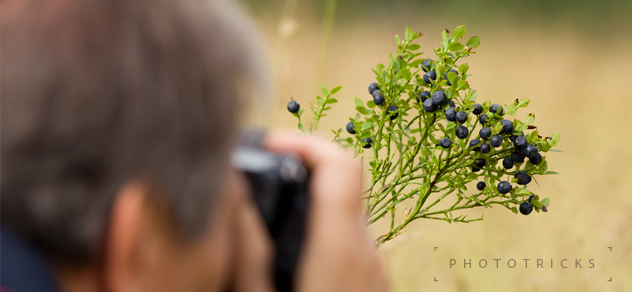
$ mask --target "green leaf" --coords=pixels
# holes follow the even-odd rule
[[[468,76],[466,75],[468,70],[469,70],[469,65],[466,63],[464,63],[459,66],[459,71],[462,76]]]
[[[327,96],[329,95],[329,91],[325,85],[323,84],[321,84],[321,91],[323,95],[323,96]]]
[[[368,122],[364,123],[363,123],[361,127],[361,130],[364,131],[372,127],[372,123]]]
[[[448,49],[450,51],[459,51],[463,50],[464,47],[463,44],[457,42],[453,42],[449,44]]]
[[[537,201],[534,197],[531,201],[531,203],[534,207],[539,208],[543,207],[542,206],[542,204],[538,199]]]
[[[409,44],[407,47],[407,49],[413,51],[419,49],[421,46],[418,44]]]
[[[518,104],[517,106],[520,107],[526,107],[530,104],[530,100],[525,98],[526,99],[521,99]]]
[[[472,101],[476,101],[477,97],[477,91],[473,91],[471,95],[469,96],[468,100]]]
[[[451,84],[457,84],[458,86],[457,81],[458,75],[453,72],[448,72],[447,74],[448,80],[449,80]]]
[[[459,25],[461,26],[456,27],[452,33],[452,39],[457,40],[457,39],[465,36],[466,32],[466,27],[463,25]]]
[[[324,101],[324,99],[322,97],[318,96],[316,97],[317,101],[318,106],[319,105],[323,105]]]
[[[327,104],[333,104],[338,102],[338,100],[334,98],[329,98],[324,102]]]
[[[410,63],[409,62],[409,67],[413,68],[417,68],[424,60],[425,59],[417,59],[415,60]]]
[[[407,42],[409,42],[413,40],[415,33],[408,27],[407,26],[405,33],[405,37]]]
[[[392,66],[394,71],[398,71],[401,67],[400,63],[399,62],[399,61],[394,59],[392,62]]]
[[[341,88],[341,86],[336,86],[338,87],[333,88],[330,93],[330,95],[332,95],[338,92]]]
[[[547,171],[543,174],[547,175],[552,174],[559,174],[559,172],[551,171]]]
[[[298,113],[299,115],[303,113],[305,110],[305,108],[300,108],[302,109],[299,109]]]
[[[367,107],[372,108],[374,108],[376,106],[373,100],[370,100],[366,102]]]
[[[356,110],[360,113],[364,115],[368,115],[369,113],[365,107],[363,106],[356,106]]]
[[[412,76],[411,75],[410,69],[406,68],[399,70],[400,77],[401,76],[406,80],[410,80]]]
[[[506,114],[512,116],[516,114],[517,112],[517,107],[515,105],[511,104],[512,105],[507,106],[506,110]]]
[[[449,43],[447,34],[447,30],[443,30],[442,35],[442,48],[447,49]]]
[[[551,135],[551,139],[547,141],[551,148],[552,147],[556,146],[559,142],[560,137],[559,133],[554,133],[556,134]]]
[[[548,208],[550,204],[550,198],[545,198],[541,200],[542,207],[543,206],[544,206]]]
[[[532,194],[531,193],[531,192],[523,188],[516,188],[516,192],[515,190],[516,195],[524,196]]]
[[[469,88],[469,87],[468,83],[464,80],[458,80],[456,89],[460,91],[460,90],[464,90]],[[451,82],[452,84],[452,81]]]
[[[467,42],[466,44],[467,46],[471,46],[473,48],[477,48],[479,46],[480,42],[480,38],[476,36],[475,37],[471,37]]]
[[[357,97],[356,96],[354,100],[356,105],[357,106],[358,106],[362,107],[364,104],[363,100]]]
[[[529,125],[530,124],[534,121],[535,115],[532,113],[528,114],[525,120],[525,124]]]

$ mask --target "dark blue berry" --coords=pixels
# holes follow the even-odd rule
[[[514,161],[509,157],[505,157],[502,162],[503,166],[505,169],[509,169],[513,168],[514,164]]]
[[[484,190],[486,186],[486,183],[483,181],[479,181],[476,186],[478,187],[476,188],[480,191]]]
[[[478,139],[472,139],[469,144],[469,147],[474,149],[472,150],[475,151],[479,151],[480,149],[480,147],[475,147],[482,142]]]
[[[502,126],[501,133],[507,134],[511,134],[513,131],[513,122],[509,120],[502,120],[501,122]]]
[[[534,145],[527,145],[524,149],[523,151],[524,155],[530,158],[537,153],[538,153],[538,148]]]
[[[292,100],[288,103],[287,108],[290,113],[296,113],[298,112],[300,108],[300,104],[296,101],[294,100]]]
[[[430,59],[425,59],[422,63],[422,68],[424,72],[428,72],[431,68],[431,64],[432,60]]]
[[[503,115],[504,111],[503,112],[503,107],[497,104],[493,104],[490,108],[489,111],[498,115]]]
[[[379,105],[383,104],[385,101],[384,96],[378,91],[380,90],[375,90],[373,94],[373,98],[374,104]]]
[[[474,107],[474,109],[472,113],[476,115],[478,115],[482,113],[483,109],[481,105],[479,104],[475,104]]]
[[[482,123],[480,124],[484,126],[488,117],[487,114],[484,114],[479,117],[479,122]]]
[[[519,136],[515,135],[511,135],[509,138],[512,143],[515,143],[515,139]]]
[[[459,74],[458,72],[459,71],[457,71],[453,69],[450,70],[446,73],[445,78],[447,81],[447,85],[450,86],[452,85],[448,77],[448,73],[451,72],[455,73],[457,75],[457,79]]]
[[[502,145],[503,141],[503,140],[502,136],[498,135],[493,135],[490,139],[490,143],[492,147],[500,147]]]
[[[533,207],[529,202],[525,201],[526,202],[521,203],[519,207],[519,209],[520,213],[524,215],[528,215],[532,212],[533,208]]]
[[[362,140],[363,144],[363,148],[367,149],[370,148],[371,148],[372,144],[372,138],[368,137],[369,138],[363,138]]]
[[[391,120],[393,120],[397,118],[398,116],[398,107],[394,105],[392,105],[387,108],[388,114]]]
[[[456,130],[456,136],[460,139],[466,139],[468,136],[469,131],[467,127],[463,126],[459,126]]]
[[[431,83],[431,79],[432,81],[436,80],[436,74],[434,70],[431,70],[424,74],[423,77],[424,82],[429,84]]]
[[[519,152],[512,152],[511,156],[511,160],[517,163],[521,163],[524,162],[525,158],[525,155]]]
[[[350,121],[346,126],[346,129],[349,134],[356,134],[355,130],[355,126],[354,126],[353,122]]]
[[[444,91],[440,90],[436,91],[432,94],[433,105],[434,104],[438,106],[441,106],[447,103],[447,96]]]
[[[456,107],[455,103],[451,100],[448,100],[448,104],[450,108],[452,108]]]
[[[445,118],[449,121],[456,121],[456,115],[455,111],[453,107],[451,107],[447,109],[445,113]]]
[[[527,200],[530,204],[532,200],[532,199],[536,196],[532,194],[532,195],[529,196]]]
[[[497,189],[500,193],[505,194],[511,191],[512,187],[510,183],[506,181],[502,181],[497,185]]]
[[[476,159],[474,163],[474,166],[478,168],[483,168],[485,167],[486,163],[485,159]]]
[[[491,149],[490,145],[486,143],[482,143],[480,146],[480,151],[485,154],[489,153]]]
[[[513,177],[517,179],[517,183],[520,185],[525,185],[529,183],[530,183],[531,179],[531,175],[530,177],[526,172],[522,171],[518,171]]]
[[[519,136],[524,136],[524,132],[522,130],[520,135],[513,135],[513,133],[510,137],[510,140],[512,143],[516,141],[514,140]]]
[[[460,111],[456,113],[456,122],[460,123],[461,124],[465,123],[468,117],[467,113],[464,111]]]
[[[481,169],[474,166],[472,166],[471,169],[473,172],[477,172],[481,170]]]
[[[374,82],[370,84],[368,90],[370,94],[373,94],[374,91],[379,89],[379,87],[378,87],[376,82]]]
[[[432,99],[430,98],[423,102],[423,107],[426,112],[434,112],[438,109],[437,105],[434,104]]]
[[[514,139],[513,144],[515,149],[519,150],[525,148],[527,144],[527,141],[525,136],[518,136]]]
[[[486,139],[490,137],[492,133],[491,129],[487,127],[483,127],[479,132],[479,134],[482,139]]]
[[[449,138],[447,137],[445,137],[440,140],[440,146],[444,148],[449,148],[451,146],[451,142]]]
[[[542,156],[539,152],[535,152],[535,154],[533,154],[529,157],[529,161],[534,165],[539,165],[542,161]]]
[[[429,91],[424,91],[419,94],[418,102],[420,101],[422,103],[426,101],[424,100],[427,100],[431,96]]]

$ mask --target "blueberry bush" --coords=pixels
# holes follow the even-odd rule
[[[478,95],[468,82],[468,64],[460,61],[473,54],[480,42],[479,37],[471,37],[463,42],[466,31],[465,26],[459,26],[451,32],[443,30],[441,44],[430,58],[423,58],[420,45],[413,42],[423,35],[407,28],[403,39],[395,35],[397,50],[389,56],[388,64],[377,64],[374,70],[376,80],[367,87],[371,97],[367,100],[355,97],[355,112],[343,129],[333,130],[334,140],[355,151],[363,160],[368,160],[371,181],[364,194],[369,224],[384,218],[390,219],[390,228],[375,241],[379,245],[401,234],[409,223],[417,219],[432,219],[453,222],[473,222],[484,218],[468,218],[464,210],[479,207],[503,206],[517,214],[529,215],[533,210],[546,212],[550,202],[549,198],[541,198],[526,187],[538,175],[557,174],[549,169],[544,153],[559,150],[552,149],[559,142],[559,134],[543,137],[533,123],[535,115],[529,112],[524,119],[513,118],[519,110],[529,105],[529,99],[518,99],[510,105],[501,105],[486,101],[477,103]],[[298,127],[304,134],[316,131],[320,120],[337,100],[333,97],[342,87],[330,89],[322,85],[322,96],[316,96],[316,103],[310,103],[314,121],[308,129],[301,120],[304,110],[293,99],[287,108],[298,120]],[[410,199],[415,205],[399,213],[397,206]]]

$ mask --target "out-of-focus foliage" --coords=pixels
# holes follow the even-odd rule
[[[501,0],[395,0],[388,1],[380,0],[346,0],[337,2],[337,21],[352,21],[356,18],[374,17],[381,20],[388,17],[397,17],[402,15],[417,14],[419,18],[446,19],[458,19],[462,22],[492,22],[496,19],[503,18],[509,18],[515,21],[524,21],[526,26],[531,22],[542,24],[555,23],[560,21],[569,22],[579,29],[590,30],[603,28],[614,24],[623,28],[632,26],[632,0],[517,0],[513,1]],[[295,0],[238,0],[254,13],[280,12],[285,2]],[[325,5],[325,0],[300,1],[296,0],[296,4],[318,17],[322,16]]]

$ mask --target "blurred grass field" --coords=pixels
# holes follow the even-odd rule
[[[485,221],[463,224],[450,224],[441,221],[417,220],[408,226],[407,232],[380,248],[386,260],[394,291],[632,291],[632,192],[632,116],[629,112],[632,105],[632,55],[628,53],[632,44],[632,32],[613,29],[602,34],[587,34],[570,23],[564,22],[542,25],[513,22],[509,16],[495,24],[467,23],[468,36],[481,36],[481,44],[476,54],[463,60],[470,64],[470,85],[479,92],[479,101],[488,99],[501,104],[510,103],[517,98],[530,98],[531,105],[517,114],[521,118],[531,112],[536,113],[535,123],[542,134],[561,133],[561,142],[556,148],[564,152],[546,154],[550,169],[561,174],[538,178],[539,188],[535,184],[529,188],[541,196],[552,198],[548,213],[534,213],[529,216],[516,215],[504,208],[469,210],[470,217],[484,215]],[[379,62],[387,62],[388,53],[394,51],[393,34],[402,34],[406,26],[425,33],[420,42],[426,55],[433,56],[432,49],[439,45],[441,29],[455,27],[462,22],[402,17],[387,22],[384,17],[377,19],[362,18],[336,26],[331,37],[323,83],[330,88],[341,84],[343,88],[336,96],[339,101],[319,125],[322,135],[331,135],[329,128],[342,128],[354,112],[353,97],[370,98],[366,88],[374,79],[371,69]],[[286,112],[285,106],[292,97],[306,107],[318,92],[319,49],[321,42],[321,25],[318,18],[296,19],[288,25],[295,33],[285,38],[279,47],[278,19],[262,14],[256,20],[270,44],[269,61],[276,73],[275,99],[267,126],[296,129],[296,119]],[[547,263],[553,258],[555,267],[534,268],[538,258]],[[379,222],[369,228],[377,237],[385,227]],[[472,269],[463,269],[463,259],[472,259]],[[486,259],[489,264],[485,269],[478,268],[478,259]],[[513,270],[506,265],[510,258],[519,262]],[[582,259],[582,269],[574,267],[575,259]],[[500,268],[494,268],[493,259],[502,259]],[[559,263],[565,257],[569,268],[563,269]],[[453,257],[459,263],[450,269],[449,262]],[[588,268],[588,259],[594,259],[595,268]],[[529,268],[524,268],[524,259],[531,259]]]

